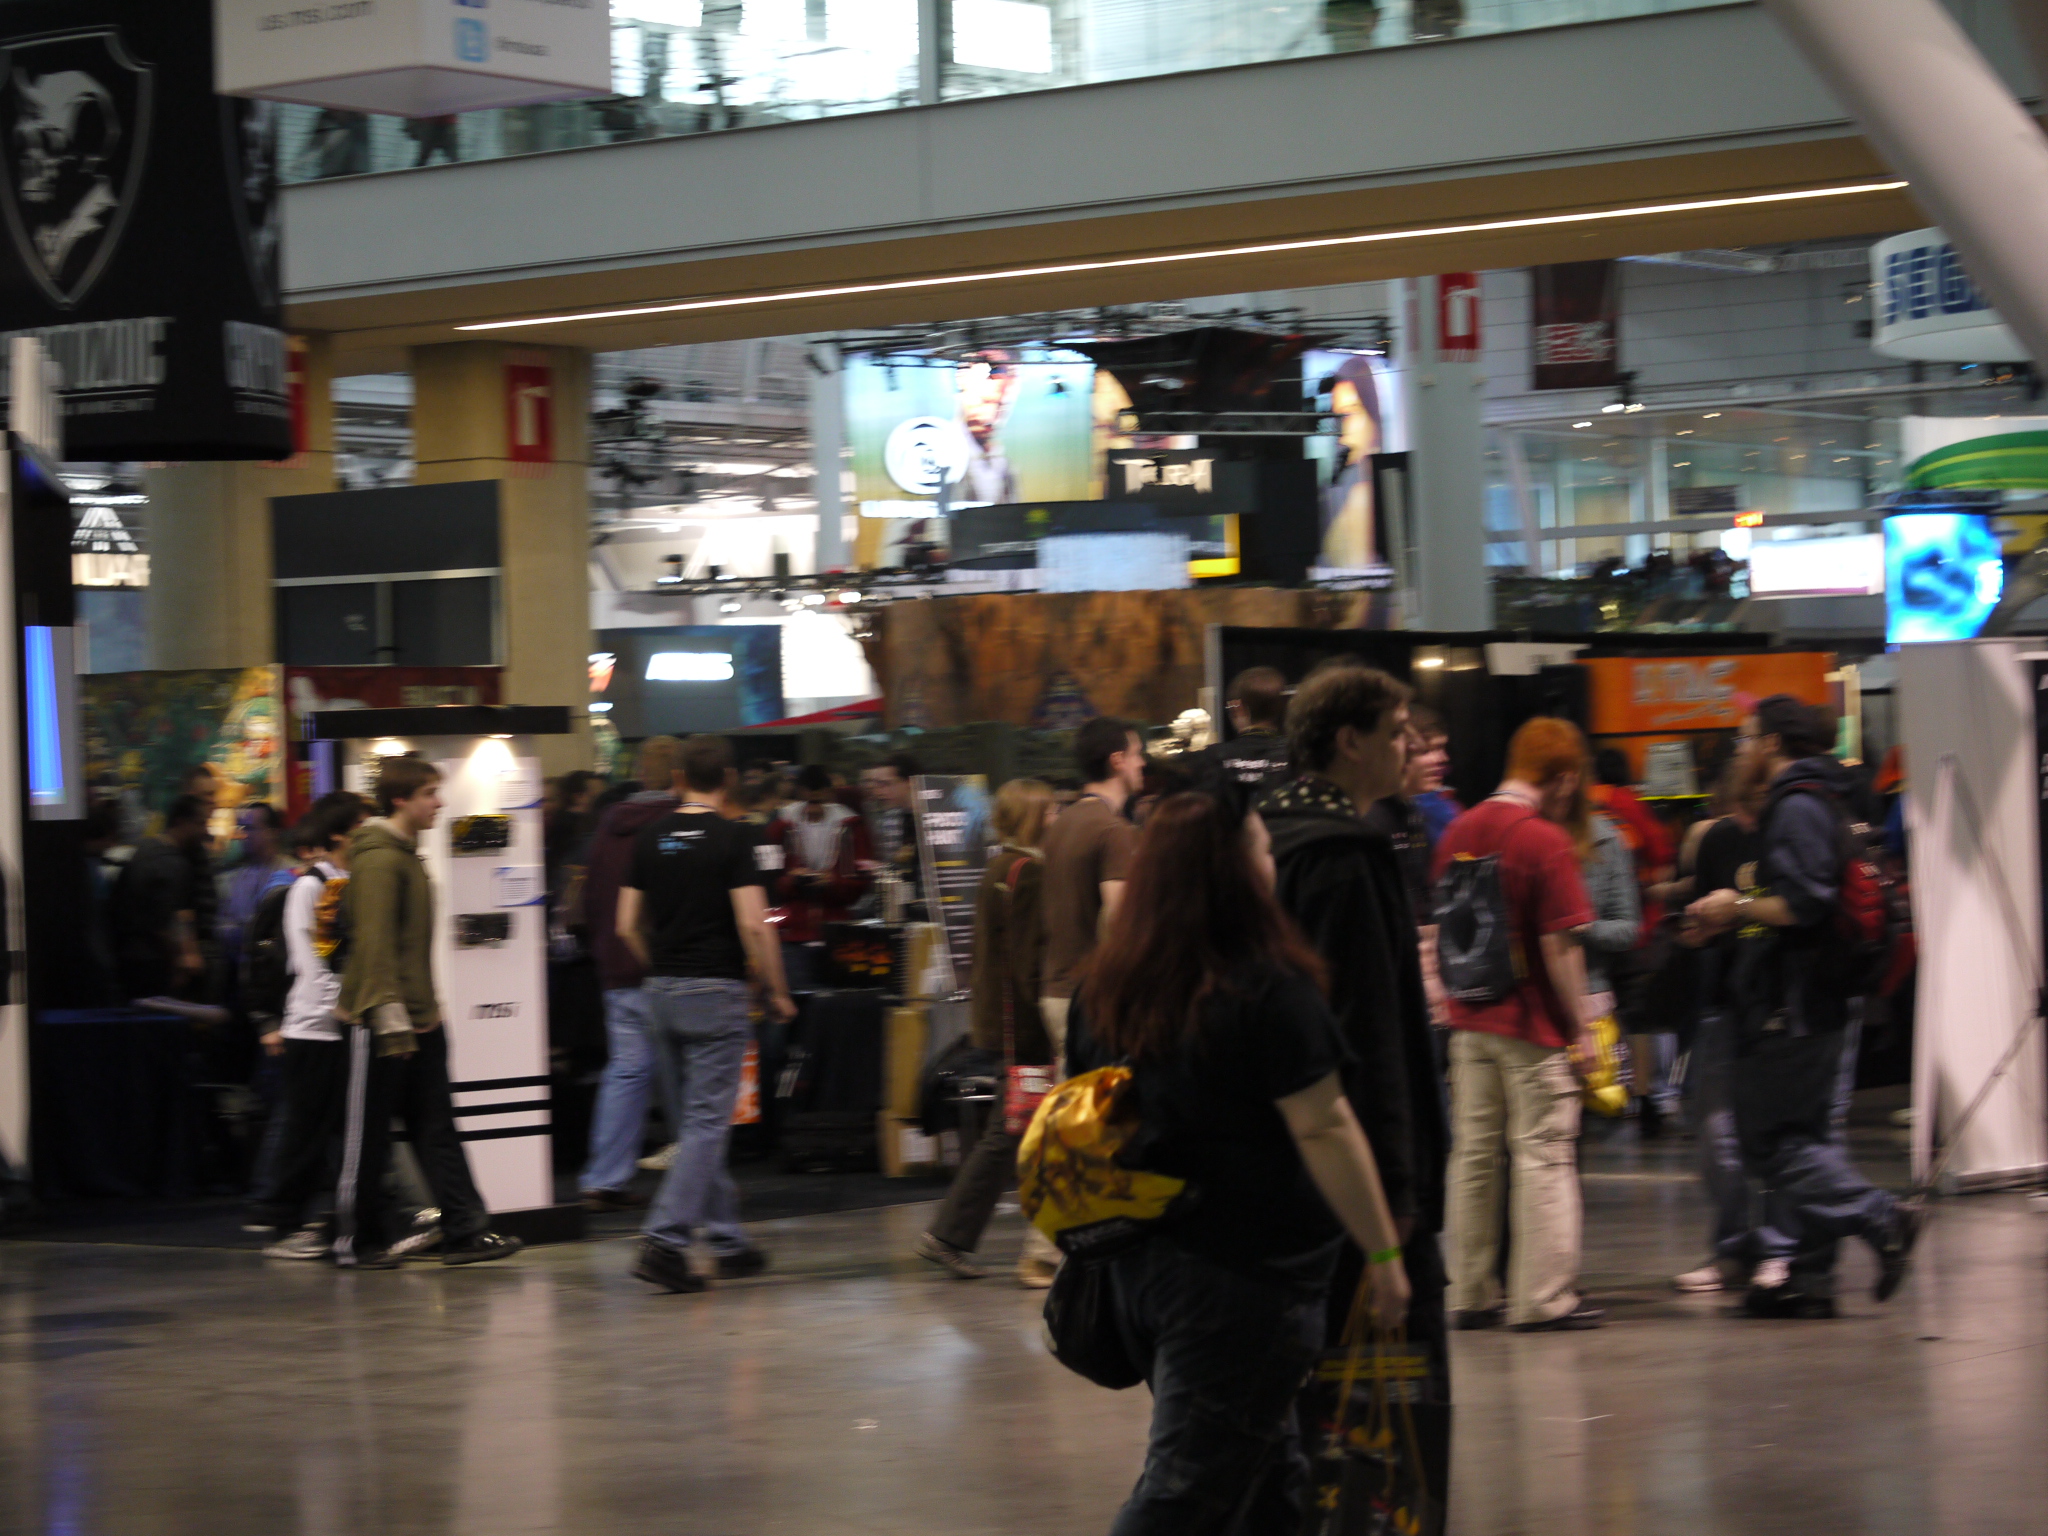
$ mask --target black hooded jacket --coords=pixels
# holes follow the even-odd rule
[[[1345,1072],[1347,1095],[1367,1135],[1395,1219],[1412,1217],[1418,1230],[1436,1233],[1443,1225],[1445,1167],[1449,1143],[1419,960],[1417,930],[1398,855],[1389,836],[1358,817],[1342,792],[1326,780],[1310,777],[1268,790],[1259,806],[1272,838],[1280,901],[1330,968],[1331,1006],[1353,1059]]]
[[[1751,923],[1736,930],[1731,982],[1747,1038],[1787,1028],[1799,1033],[1837,1031],[1848,1022],[1852,989],[1845,980],[1847,956],[1836,926],[1842,875],[1848,852],[1848,825],[1859,783],[1854,772],[1830,756],[1817,756],[1795,761],[1775,776],[1759,823],[1755,883],[1750,893],[1782,897],[1796,920],[1786,929]]]

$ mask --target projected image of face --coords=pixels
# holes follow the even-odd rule
[[[1888,620],[1887,637],[1892,644],[1964,639],[1975,637],[2000,599],[2003,588],[2002,546],[1982,514],[1930,512],[1895,515],[1885,521]]]

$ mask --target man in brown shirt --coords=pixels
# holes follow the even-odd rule
[[[1057,1054],[1064,1061],[1067,1017],[1079,972],[1095,947],[1102,926],[1113,913],[1136,849],[1137,831],[1122,815],[1125,804],[1142,784],[1144,758],[1140,736],[1127,721],[1100,716],[1086,723],[1076,735],[1075,754],[1085,784],[1081,798],[1058,816],[1044,836],[1043,908],[1045,935],[1043,1018]]]

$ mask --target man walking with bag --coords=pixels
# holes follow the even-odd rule
[[[1875,1250],[1880,1267],[1874,1298],[1885,1302],[1904,1281],[1922,1214],[1869,1184],[1854,1167],[1839,1131],[1853,1074],[1861,1005],[1854,939],[1842,923],[1856,856],[1845,801],[1855,781],[1830,754],[1834,734],[1822,712],[1788,695],[1774,695],[1759,702],[1742,744],[1762,762],[1771,784],[1758,829],[1759,857],[1734,887],[1710,891],[1688,912],[1707,933],[1734,932],[1731,988],[1735,1035],[1734,1110],[1744,1167],[1765,1189],[1766,1222],[1753,1236],[1759,1253],[1744,1308],[1753,1317],[1833,1318],[1833,1270],[1839,1239],[1860,1236]]]

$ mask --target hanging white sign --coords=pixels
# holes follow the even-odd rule
[[[412,117],[432,117],[476,109],[612,94],[608,0],[223,0],[215,0],[216,87],[221,93]]]

